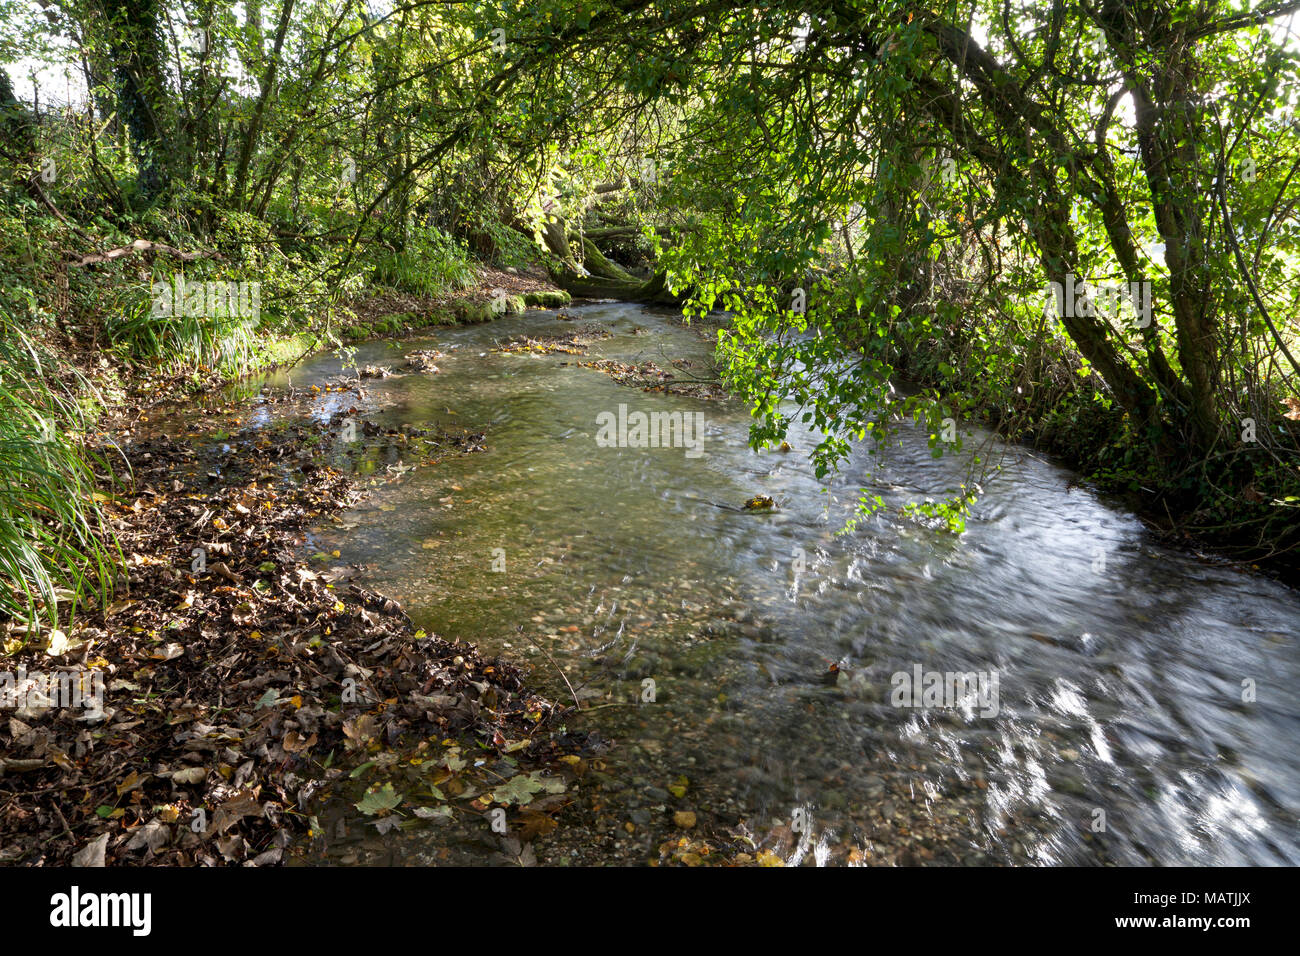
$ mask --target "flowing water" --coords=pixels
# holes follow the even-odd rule
[[[577,323],[536,312],[412,341],[363,345],[357,362],[402,367],[404,353],[439,348],[438,373],[412,372],[368,383],[362,415],[385,425],[461,424],[486,430],[488,450],[415,471],[378,491],[309,543],[365,568],[363,582],[400,601],[419,627],[533,664],[535,681],[557,700],[578,696],[588,712],[574,724],[613,740],[582,825],[537,842],[541,862],[642,862],[655,858],[678,809],[748,833],[789,860],[938,863],[1300,864],[1300,646],[1300,597],[1277,583],[1160,546],[1125,509],[1071,483],[1072,473],[1017,447],[1006,447],[960,538],[899,517],[906,502],[947,493],[967,479],[967,455],[932,458],[923,433],[906,431],[879,472],[864,449],[827,491],[806,462],[811,436],[793,434],[791,452],[749,450],[743,405],[625,387],[578,361],[693,361],[680,376],[700,375],[711,354],[711,336],[668,315],[610,303],[573,309]],[[687,447],[600,447],[597,415],[626,411],[702,413],[702,455]],[[368,838],[404,859],[474,862],[484,841],[446,828]],[[513,334],[561,334],[594,322],[614,334],[591,345],[587,356],[491,352]],[[983,695],[915,700],[897,685],[917,675],[976,674]],[[324,383],[342,371],[338,356],[323,355],[278,378],[298,386]],[[888,510],[839,535],[864,484],[887,501]],[[756,493],[777,499],[770,514],[737,510]],[[324,395],[318,413],[336,412],[338,397]]]

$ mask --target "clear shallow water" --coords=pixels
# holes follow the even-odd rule
[[[799,808],[814,838],[801,849],[835,863],[856,847],[867,862],[1209,864],[1300,864],[1300,647],[1300,597],[1282,586],[1160,547],[1123,509],[1069,483],[1072,473],[1011,447],[959,539],[903,521],[893,513],[908,500],[945,493],[967,479],[961,456],[932,460],[922,434],[908,434],[873,481],[865,451],[826,493],[805,460],[810,438],[792,434],[793,453],[750,451],[744,407],[622,387],[578,361],[708,360],[712,339],[664,314],[620,304],[576,308],[577,323],[538,313],[440,333],[433,339],[364,345],[357,362],[403,367],[403,354],[430,346],[444,351],[437,374],[414,372],[368,383],[362,415],[385,425],[451,423],[487,429],[487,451],[416,471],[376,493],[311,543],[365,568],[365,582],[402,602],[418,626],[535,663],[535,679],[558,699],[570,697],[558,665],[591,710],[579,723],[617,741],[607,760],[616,783],[577,859],[645,861],[672,811],[681,806],[779,843]],[[597,447],[597,414],[636,411],[704,412],[704,456],[681,449]],[[997,673],[996,708],[895,707],[891,675],[923,671]],[[583,356],[493,353],[490,346],[518,334],[561,334],[592,321],[614,332]],[[388,835],[430,858],[473,860],[476,850],[450,830]],[[886,497],[891,511],[838,536],[864,482]],[[341,371],[337,357],[321,356],[283,376],[299,386],[323,383]],[[782,507],[769,515],[731,510],[755,494],[772,495]],[[690,781],[684,800],[662,792],[681,775]],[[655,702],[635,704],[647,679],[654,681]],[[318,412],[327,418],[342,398],[324,394]],[[1242,702],[1245,680],[1254,681],[1258,701]]]

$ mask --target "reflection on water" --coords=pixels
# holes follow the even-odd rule
[[[569,697],[559,666],[591,711],[584,724],[619,742],[609,759],[612,784],[608,823],[642,832],[680,802],[663,790],[679,775],[689,779],[691,808],[763,834],[812,819],[817,835],[791,852],[838,862],[853,847],[865,862],[980,862],[1222,864],[1300,863],[1296,826],[1300,802],[1299,599],[1278,584],[1204,563],[1152,543],[1134,517],[1070,483],[1070,472],[1011,448],[959,539],[902,521],[896,507],[919,497],[944,494],[967,478],[962,460],[932,459],[922,435],[907,435],[879,475],[865,453],[826,491],[807,465],[808,436],[791,435],[792,454],[748,450],[746,410],[738,404],[623,388],[571,355],[502,354],[490,346],[521,332],[554,335],[573,327],[548,313],[533,313],[488,325],[450,330],[429,341],[365,345],[357,361],[401,368],[404,352],[441,348],[437,374],[414,372],[368,383],[365,416],[386,425],[459,424],[487,429],[487,451],[414,472],[357,507],[313,543],[365,567],[370,584],[401,601],[419,626],[536,662],[536,677],[555,697]],[[572,310],[615,333],[591,346],[589,359],[708,362],[709,338],[664,316],[621,304]],[[704,413],[704,455],[694,458],[682,447],[600,447],[595,439],[600,413],[617,413],[626,411]],[[996,708],[958,696],[953,707],[895,707],[896,674],[915,674],[996,674]],[[889,511],[837,536],[866,481],[890,503]],[[635,834],[600,843],[605,859],[645,860],[652,847]],[[294,385],[317,384],[340,372],[337,358],[325,356],[292,372]],[[756,493],[778,500],[775,513],[746,513],[736,508]],[[434,832],[394,838],[438,842],[455,836]],[[634,704],[651,685],[655,702]],[[325,395],[318,413],[337,411]]]

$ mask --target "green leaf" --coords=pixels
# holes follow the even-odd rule
[[[382,787],[369,789],[362,799],[355,804],[356,808],[363,813],[370,816],[389,812],[400,804],[402,797],[395,792],[391,783],[386,783]]]
[[[524,805],[531,802],[537,792],[560,793],[566,789],[562,780],[543,776],[538,770],[528,774],[515,776],[506,784],[494,790],[491,794],[491,800],[499,803]]]

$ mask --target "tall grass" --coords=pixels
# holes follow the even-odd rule
[[[104,320],[110,347],[135,360],[149,363],[165,371],[180,372],[201,366],[218,371],[237,373],[251,366],[258,347],[258,318],[235,315],[219,316],[192,316],[181,314],[155,315],[152,301],[133,288],[126,291],[116,306],[106,310]]]
[[[33,625],[42,617],[56,625],[60,602],[75,607],[108,595],[118,558],[115,541],[96,501],[93,462],[70,436],[84,425],[75,394],[57,380],[30,339],[0,315],[0,618],[21,618]]]
[[[403,250],[389,253],[378,261],[375,272],[375,282],[402,291],[437,297],[445,293],[462,290],[473,286],[477,280],[477,275],[469,254],[464,245],[435,227],[421,227],[414,229]]]

